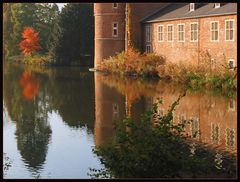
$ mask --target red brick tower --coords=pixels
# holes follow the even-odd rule
[[[95,27],[95,50],[94,67],[96,68],[99,63],[104,59],[114,55],[118,52],[122,52],[124,50],[125,44],[125,3],[94,3],[94,7]]]

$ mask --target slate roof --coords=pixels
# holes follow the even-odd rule
[[[233,14],[237,14],[237,3],[227,3],[221,4],[220,8],[214,8],[214,3],[195,3],[195,10],[193,11],[189,11],[189,3],[171,3],[171,4],[163,8],[151,15],[141,21],[143,23],[148,23],[162,21],[167,21],[181,19],[194,18],[212,16],[222,15]]]

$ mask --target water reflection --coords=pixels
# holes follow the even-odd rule
[[[86,128],[89,133],[94,133],[94,141],[97,146],[105,143],[115,135],[114,124],[121,122],[123,118],[127,116],[132,117],[134,121],[139,121],[141,113],[151,109],[152,105],[159,96],[163,99],[163,103],[158,112],[163,115],[167,112],[168,108],[177,98],[185,88],[161,81],[145,81],[137,79],[125,79],[107,75],[89,73],[88,70],[79,68],[51,68],[24,66],[4,65],[3,84],[3,93],[4,105],[9,115],[11,121],[15,122],[16,128],[15,132],[17,147],[24,163],[32,174],[37,175],[45,168],[48,150],[53,132],[49,122],[49,114],[55,112],[59,115],[64,123],[71,128]],[[192,124],[185,129],[186,134],[194,138],[194,143],[190,146],[190,150],[195,156],[195,143],[200,142],[206,143],[212,146],[227,150],[236,154],[237,140],[237,120],[236,97],[229,99],[222,96],[216,96],[209,93],[200,93],[188,92],[186,97],[182,99],[174,114],[174,122],[180,123],[187,119],[193,119]],[[221,161],[224,156],[215,155],[215,163],[220,169],[223,165]],[[77,159],[79,154],[75,154]]]
[[[44,167],[49,143],[51,139],[52,131],[49,122],[49,118],[48,114],[56,111],[61,116],[63,120],[69,127],[76,128],[82,127],[87,128],[88,132],[92,133],[94,125],[94,100],[93,75],[89,74],[83,74],[87,71],[81,71],[78,69],[65,70],[64,68],[53,69],[14,65],[5,65],[3,79],[3,89],[4,105],[9,115],[11,121],[15,122],[16,126],[16,130],[15,132],[17,147],[24,163],[33,176],[38,176]]]
[[[32,101],[34,97],[38,95],[39,89],[39,79],[34,75],[30,72],[24,71],[21,76],[20,81],[20,85],[22,86],[23,90],[23,94],[24,98],[27,98],[25,99]]]
[[[212,92],[200,93],[188,91],[186,96],[182,98],[179,104],[173,114],[173,123],[182,123],[186,120],[193,121],[185,129],[185,135],[189,136],[190,141],[189,145],[177,142],[173,144],[170,142],[164,143],[165,138],[161,135],[153,139],[155,132],[151,133],[151,129],[145,131],[142,122],[138,123],[139,117],[144,111],[149,110],[160,96],[163,102],[158,109],[158,114],[163,116],[168,113],[169,108],[177,99],[184,92],[185,88],[161,81],[154,81],[150,82],[141,80],[123,78],[95,73],[96,118],[95,131],[95,137],[96,145],[101,147],[96,149],[95,152],[105,166],[105,168],[96,171],[92,170],[91,177],[122,178],[151,177],[187,177],[216,178],[220,177],[227,178],[235,178],[237,145],[235,132],[237,128],[236,112],[234,109],[236,99],[229,99],[222,96],[215,96]],[[118,130],[114,132],[113,121],[117,119],[121,122],[125,115],[131,117],[136,124],[131,128],[127,128],[127,125],[122,124]],[[118,113],[118,106],[120,106],[122,111],[119,118],[115,118],[114,112]],[[115,135],[115,139],[111,144],[106,143]],[[125,129],[133,130],[132,134],[128,135],[129,131]],[[226,152],[232,152],[233,156]],[[165,169],[159,171],[158,168]],[[140,127],[140,129],[135,128]]]
[[[16,132],[15,132],[17,143],[17,147],[22,157],[25,164],[31,172],[37,173],[42,167],[44,163],[46,156],[48,145],[51,135],[51,129],[47,120],[47,112],[50,110],[46,103],[46,98],[43,94],[39,93],[39,84],[40,86],[39,78],[31,72],[15,69],[13,67],[9,67],[7,71],[12,73],[8,76],[4,75],[3,90],[4,88],[4,101],[8,111],[10,117],[16,124]],[[15,78],[20,78],[20,82],[19,80]]]
[[[192,124],[185,129],[186,135],[187,135],[193,138],[197,141],[208,144],[214,147],[216,147],[236,153],[237,145],[237,138],[236,134],[237,124],[237,113],[235,108],[236,100],[236,95],[234,99],[230,99],[223,96],[215,96],[212,92],[201,93],[203,92],[197,93],[188,91],[187,95],[181,100],[180,104],[176,109],[174,113],[174,123],[180,123],[186,120],[192,120]],[[146,110],[150,109],[153,103],[157,102],[158,97],[162,98],[163,103],[159,109],[159,114],[166,114],[167,111],[172,103],[177,100],[178,96],[182,93],[185,88],[180,86],[176,87],[176,85],[164,82],[165,81],[146,81],[135,79],[124,79],[114,76],[108,75],[96,74],[95,79],[96,105],[102,105],[102,109],[98,106],[96,110],[101,110],[101,113],[106,117],[101,119],[97,114],[96,117],[97,120],[108,121],[112,119],[112,117],[107,119],[106,118],[111,115],[110,109],[103,104],[107,99],[110,105],[114,105],[125,106],[125,115],[130,115],[134,120],[138,120],[141,113]],[[100,92],[98,89],[98,94],[102,94],[102,101],[97,99],[98,98],[96,88],[106,88]],[[122,99],[114,100],[108,99],[111,94],[113,98],[124,96]],[[106,128],[107,122],[104,122]]]

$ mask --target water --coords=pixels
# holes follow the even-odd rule
[[[168,108],[178,97],[184,90],[183,86],[176,85],[162,81],[145,81],[137,79],[123,79],[113,76],[106,76],[90,72],[87,69],[78,67],[74,68],[67,67],[51,68],[46,68],[5,64],[3,72],[3,127],[4,131],[3,150],[6,155],[9,159],[11,165],[4,172],[4,178],[90,178],[89,174],[89,168],[105,168],[101,164],[97,156],[93,154],[92,148],[105,143],[114,135],[114,122],[119,122],[126,116],[130,116],[135,120],[139,120],[140,116],[144,111],[149,110],[158,97],[163,98],[163,104],[158,113],[166,114]],[[193,123],[186,128],[186,133],[191,138],[196,131],[201,132],[192,140],[203,143],[213,148],[226,151],[236,156],[237,152],[237,109],[236,94],[231,98],[227,98],[221,95],[206,91],[196,92],[192,91],[188,91],[186,96],[182,99],[174,114],[174,122],[180,122],[184,119],[193,119]],[[215,159],[219,163],[220,159]]]

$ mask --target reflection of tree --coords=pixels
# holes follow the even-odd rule
[[[31,101],[38,93],[39,91],[39,82],[38,78],[34,76],[31,72],[28,72],[24,71],[21,76],[20,81],[20,85],[22,86],[23,90],[23,95],[26,99]]]
[[[113,75],[106,75],[108,76],[103,75],[99,75],[99,79],[104,83],[110,87],[113,87],[117,89],[121,94],[126,95],[129,106],[130,105],[137,100],[141,99],[141,96],[148,97],[150,98],[155,96],[161,94],[167,90],[169,91],[167,92],[178,92],[184,89],[179,87],[176,89],[173,84],[166,83],[158,80],[146,80],[131,78],[125,78],[117,77]]]
[[[93,130],[94,122],[94,89],[93,85],[94,85],[93,75],[86,72],[80,72],[79,68],[69,70],[58,68],[55,73],[52,82],[54,89],[51,94],[53,95],[53,105],[54,109],[58,110],[58,111],[62,118],[64,122],[66,122],[69,126],[74,127],[81,127],[87,125],[88,129]]]
[[[32,100],[32,99],[38,92],[39,87],[40,83],[38,78],[36,74],[26,72],[18,67],[17,70],[14,66],[10,66],[5,73],[3,78],[4,82],[3,93],[4,91],[4,101],[11,119],[16,122],[16,132],[17,146],[26,164],[30,169],[35,171],[40,169],[45,160],[46,156],[49,139],[51,135],[51,129],[48,123],[47,119],[47,115],[49,108],[46,95],[39,92],[39,96]],[[23,92],[23,93],[27,93],[22,95],[22,87],[28,91]],[[33,87],[33,89],[29,89],[28,87]],[[21,78],[20,83],[18,78]],[[44,83],[42,86],[46,86]]]
[[[40,169],[45,160],[47,151],[47,146],[49,142],[49,139],[51,135],[51,129],[47,122],[46,118],[35,118],[35,120],[32,120],[33,117],[31,116],[28,121],[28,118],[23,118],[23,121],[18,123],[16,133],[18,150],[19,150],[22,156],[29,167],[34,169],[34,171]]]

